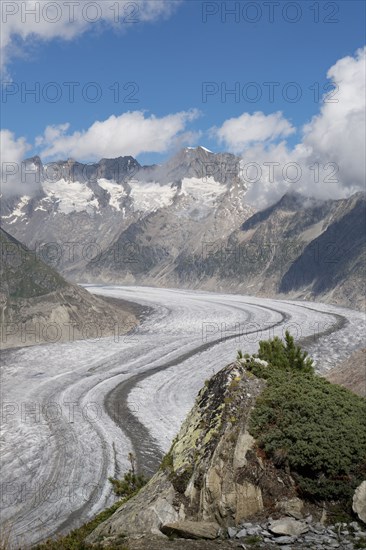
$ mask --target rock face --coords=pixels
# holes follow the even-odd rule
[[[30,251],[6,232],[0,229],[1,260],[0,265],[0,301],[1,323],[1,344],[3,349],[14,347],[100,337],[114,334],[118,336],[129,331],[138,323],[134,314],[126,312],[89,293],[81,287],[69,283],[53,269],[41,261]]]
[[[140,533],[150,533],[163,535],[160,529],[162,525],[174,523],[185,519],[185,514],[179,512],[175,504],[175,490],[164,472],[158,472],[147,486],[143,487],[137,495],[126,503],[118,512],[124,512],[114,514],[111,518],[99,526],[87,540],[96,541],[100,536],[105,537],[117,537],[123,533],[133,534]]]
[[[353,510],[358,516],[360,520],[366,523],[366,481],[363,481],[358,487],[355,492],[353,499]]]
[[[262,459],[248,430],[248,419],[256,399],[264,387],[265,382],[248,373],[240,362],[228,366],[214,376],[199,393],[195,404],[182,427],[159,471],[139,493],[120,508],[88,537],[87,542],[96,542],[108,537],[116,537],[121,533],[133,534],[137,532],[156,533],[159,528],[164,534],[171,529],[180,528],[187,533],[194,528],[198,530],[204,525],[211,524],[222,527],[232,526],[263,511],[264,507],[274,507],[279,500],[288,500],[296,496],[293,481],[286,473],[275,468],[271,462]],[[214,531],[209,529],[211,536]]]

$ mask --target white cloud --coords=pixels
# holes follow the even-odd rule
[[[261,113],[250,115],[245,113],[236,119],[229,119],[215,132],[218,140],[225,143],[229,150],[242,155],[243,174],[252,180],[247,196],[247,200],[258,207],[263,207],[280,198],[287,191],[292,190],[324,199],[345,197],[357,191],[365,190],[365,131],[366,126],[365,115],[366,82],[365,71],[366,47],[356,51],[355,57],[348,56],[339,60],[329,70],[327,75],[335,87],[337,93],[325,97],[320,111],[302,130],[302,141],[291,149],[284,140],[278,142],[278,138],[289,134],[293,131],[279,112],[267,117]],[[270,163],[276,163],[271,169]]]
[[[0,130],[0,146],[1,168],[1,193],[3,194],[18,193],[21,189],[21,167],[21,163],[24,158],[31,147],[27,142],[25,138],[21,137],[17,139],[13,133],[6,129]]]
[[[153,115],[148,117],[141,111],[128,112],[118,116],[113,115],[103,121],[95,121],[86,131],[77,131],[71,134],[65,134],[69,127],[68,124],[47,127],[43,136],[37,138],[37,144],[43,146],[42,157],[48,158],[63,157],[73,157],[79,160],[97,160],[103,157],[111,158],[126,155],[136,156],[142,153],[149,152],[161,153],[174,148],[177,142],[181,143],[190,139],[193,134],[184,132],[187,123],[195,119],[200,114],[196,109],[191,111],[175,113],[159,118]]]
[[[227,149],[242,156],[243,174],[253,181],[257,179],[256,164],[260,169],[260,178],[251,184],[247,196],[247,201],[261,208],[277,200],[288,190],[294,190],[320,198],[339,198],[360,190],[365,190],[365,69],[366,47],[357,51],[354,57],[349,56],[339,60],[329,69],[327,76],[339,90],[332,98],[326,98],[317,116],[304,126],[300,143],[290,148],[284,138],[294,132],[293,126],[278,112],[267,116],[262,113],[244,114],[237,118],[226,121],[223,126],[210,130]],[[125,113],[119,116],[111,116],[107,120],[94,122],[88,129],[71,133],[69,123],[47,127],[43,135],[36,139],[36,145],[42,148],[42,156],[50,158],[63,158],[71,156],[79,160],[97,160],[102,157],[114,157],[122,155],[138,155],[145,152],[164,152],[194,141],[197,135],[187,129],[188,123],[199,115],[197,110],[167,115],[161,118],[138,111]],[[8,130],[3,130],[1,134],[2,156],[4,162],[20,162],[30,147],[24,138],[17,138]]]
[[[45,41],[57,38],[65,40],[71,40],[85,32],[106,25],[125,30],[133,28],[137,23],[152,22],[161,18],[167,18],[175,11],[182,0],[169,1],[165,0],[114,0],[100,0],[94,1],[80,0],[76,2],[64,0],[55,0],[51,2],[44,2],[37,0],[2,0],[1,5],[2,26],[1,57],[2,69],[16,55],[23,51],[29,42],[33,40],[41,40]]]
[[[320,114],[313,118],[309,124],[304,127],[304,133],[303,144],[308,153],[309,160],[323,162],[336,162],[339,168],[339,177],[344,187],[352,188],[356,186],[360,188],[365,185],[365,139],[366,123],[365,119],[366,77],[365,65],[366,55],[366,47],[357,51],[355,57],[348,56],[339,60],[335,65],[330,68],[327,74],[337,88],[337,93],[322,105]]]
[[[44,132],[44,135],[36,137],[35,143],[36,147],[42,146],[43,145],[47,145],[54,142],[61,137],[64,136],[65,132],[69,129],[70,125],[69,123],[65,123],[59,125],[47,126]]]
[[[268,143],[280,137],[285,137],[295,132],[295,130],[289,121],[283,117],[283,113],[279,112],[267,115],[261,112],[256,112],[252,114],[244,113],[239,117],[226,120],[220,128],[211,128],[211,135],[215,136],[219,142],[224,144],[228,149],[234,153],[240,153],[245,149],[257,143],[264,142]]]

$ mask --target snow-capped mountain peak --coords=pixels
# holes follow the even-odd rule
[[[87,164],[70,159],[43,164],[39,156],[24,160],[28,170],[31,166],[38,185],[17,196],[7,197],[2,202],[2,220],[5,229],[9,229],[16,238],[32,247],[34,243],[59,242],[64,243],[75,242],[82,247],[95,242],[101,250],[112,243],[120,233],[155,215],[176,220],[178,226],[184,218],[187,231],[196,231],[189,227],[199,219],[210,225],[219,211],[231,212],[231,225],[238,215],[242,223],[245,210],[245,187],[239,176],[239,159],[233,155],[225,153],[213,153],[203,146],[183,148],[167,161],[159,165],[142,166],[131,155],[112,159],[104,158],[97,163]],[[74,258],[61,257],[61,265],[73,262]]]

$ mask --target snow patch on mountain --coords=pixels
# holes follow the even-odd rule
[[[131,191],[130,195],[133,200],[133,206],[135,211],[146,212],[152,212],[170,205],[173,201],[177,189],[168,185],[161,185],[156,182],[151,182],[147,183],[136,180],[130,181]]]
[[[98,179],[98,185],[109,193],[110,196],[109,205],[118,211],[121,211],[121,199],[126,196],[126,192],[122,186],[113,180],[108,180],[104,178],[100,178],[102,179]]]
[[[227,191],[227,187],[224,185],[218,182],[212,177],[207,177],[203,178],[183,178],[182,182],[181,193],[191,197],[196,201],[198,201],[202,204],[208,206],[213,206],[216,200]]]
[[[55,182],[45,181],[43,185],[44,192],[48,195],[49,198],[58,203],[58,211],[65,214],[68,214],[72,212],[81,212],[91,208],[98,210],[99,208],[99,204],[92,191],[85,183],[81,183],[77,181],[67,181],[64,179]]]
[[[97,163],[88,165],[72,160],[61,160],[51,165],[43,165],[40,158],[35,157],[26,161],[37,167],[39,186],[32,196],[28,185],[26,191],[32,197],[28,205],[19,203],[21,196],[3,201],[1,210],[5,227],[13,236],[26,245],[33,246],[35,240],[47,242],[51,237],[60,242],[77,242],[83,246],[93,241],[102,250],[107,250],[115,240],[122,236],[128,240],[133,236],[124,234],[132,224],[140,224],[142,234],[146,229],[145,217],[149,216],[149,231],[154,225],[155,239],[164,239],[164,248],[171,250],[173,257],[177,252],[177,248],[189,245],[195,251],[202,232],[214,240],[238,228],[249,215],[245,205],[244,195],[246,187],[241,184],[238,171],[239,159],[228,153],[211,153],[205,147],[183,148],[170,159],[160,165],[141,165],[131,157],[120,157],[113,159],[102,159]],[[85,267],[89,260],[78,256],[72,259],[65,255],[58,269],[74,278]],[[170,234],[168,227],[184,230],[178,237],[174,230]]]
[[[186,147],[186,150],[193,150],[200,149],[204,150],[204,151],[209,153],[213,153],[213,152],[205,147],[201,146],[196,147],[198,148],[192,147]]]
[[[41,199],[38,205],[34,210],[37,211],[42,211],[47,212],[48,210],[45,206],[47,202],[49,203],[51,202],[49,197],[44,197],[46,198]]]
[[[20,221],[26,221],[23,219],[19,219],[24,217],[27,214],[22,210],[26,207],[30,200],[30,196],[25,195],[20,198],[20,200],[10,215],[4,216],[3,215],[3,219],[8,220],[10,220],[6,222],[10,225]]]
[[[181,199],[177,213],[180,218],[192,219],[198,221],[208,217],[214,210],[222,196],[227,192],[227,187],[216,181],[213,177],[197,178],[183,178],[180,195]]]

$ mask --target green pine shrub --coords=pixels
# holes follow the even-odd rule
[[[250,432],[256,439],[258,444],[278,467],[288,469],[297,483],[300,494],[309,499],[318,501],[325,500],[349,501],[357,485],[366,477],[366,400],[339,386],[330,383],[321,377],[314,374],[312,360],[294,342],[292,337],[287,333],[284,344],[279,338],[266,342],[260,342],[258,357],[271,363],[266,369],[253,361],[249,366],[254,374],[267,379],[267,386],[257,401],[250,419]]]
[[[126,497],[132,496],[138,492],[148,481],[143,474],[140,475],[130,471],[125,473],[123,479],[120,480],[115,478],[110,477],[109,480],[112,483],[114,492],[117,496]]]
[[[115,478],[110,477],[109,480],[113,485],[113,489],[116,495],[125,498],[130,498],[136,494],[143,486],[147,484],[148,480],[143,474],[138,474],[136,470],[136,458],[133,453],[129,453],[128,458],[131,465],[130,469],[124,475],[123,479],[119,480]]]
[[[293,338],[287,330],[285,336],[285,343],[278,337],[273,338],[275,339],[264,341],[260,341],[258,355],[259,358],[268,362],[273,366],[287,371],[292,370],[310,373],[314,372],[312,359],[308,357],[308,353],[302,350],[300,346],[296,345]]]

